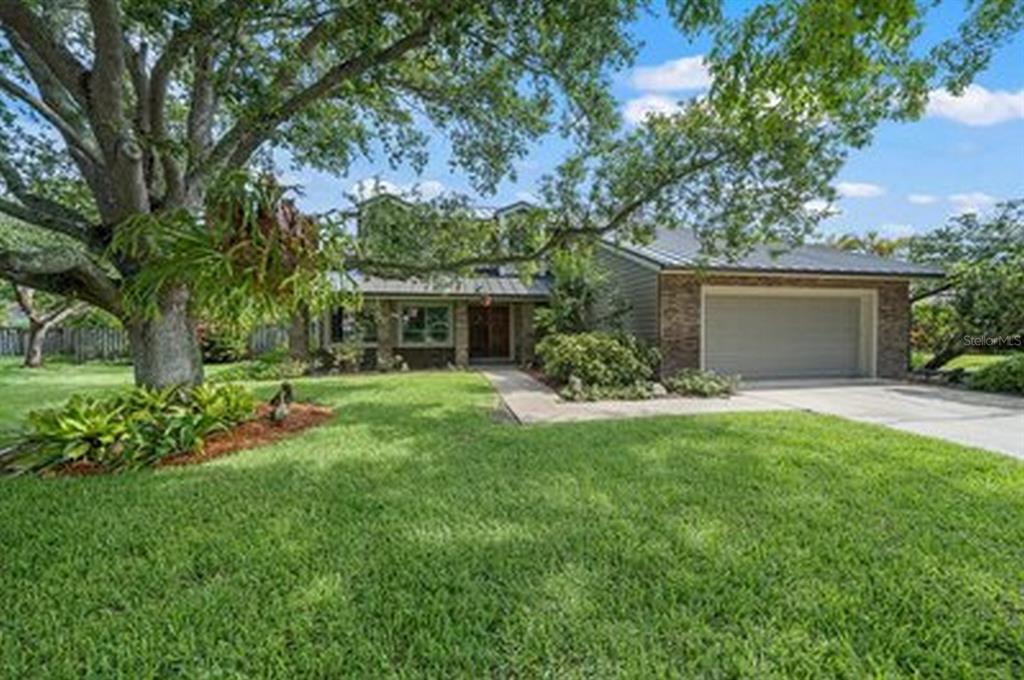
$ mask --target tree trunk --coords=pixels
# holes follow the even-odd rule
[[[160,314],[154,318],[135,318],[130,321],[129,326],[136,385],[160,388],[171,385],[195,385],[203,382],[203,371],[201,355],[196,333],[196,326],[188,311],[189,291],[183,286],[172,289],[163,295],[160,302]]]
[[[289,331],[289,354],[291,358],[300,361],[308,361],[310,354],[310,340],[309,335],[310,315],[308,307],[302,304],[292,316]]]
[[[941,368],[947,363],[953,359],[961,355],[965,352],[965,348],[960,342],[946,347],[934,355],[923,367],[924,370],[937,370]]]
[[[24,366],[28,368],[38,368],[42,366],[43,362],[43,347],[45,338],[48,328],[47,324],[42,324],[30,321],[24,362]]]

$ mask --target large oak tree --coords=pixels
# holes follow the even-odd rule
[[[929,3],[818,0],[765,2],[742,17],[727,19],[717,0],[670,1],[666,8],[683,36],[712,31],[717,45],[710,56],[716,84],[704,99],[620,133],[608,89],[610,74],[629,63],[635,50],[628,23],[647,6],[638,0],[374,0],[366,2],[334,0],[66,0],[0,0],[1,211],[71,241],[56,248],[0,249],[0,275],[17,283],[85,300],[123,317],[131,333],[137,382],[155,385],[202,380],[194,331],[198,281],[207,281],[177,244],[201,242],[204,231],[219,233],[207,214],[209,197],[240,171],[266,162],[273,149],[285,149],[298,164],[341,173],[360,154],[423,167],[429,132],[448,139],[453,164],[483,193],[494,189],[533,141],[553,131],[572,139],[577,149],[540,188],[549,211],[520,220],[480,227],[460,201],[442,200],[411,212],[404,237],[370,247],[351,242],[336,250],[338,268],[402,275],[460,268],[497,260],[528,262],[571,238],[606,234],[637,239],[649,237],[653,225],[696,228],[714,252],[764,238],[794,243],[812,230],[816,218],[802,208],[807,199],[830,195],[829,184],[849,147],[865,144],[878,120],[920,116],[928,88],[939,82],[961,89],[985,63],[992,50],[1022,26],[1021,2],[974,3],[957,36],[924,52],[916,42]],[[137,305],[140,288],[156,297]],[[438,230],[424,230],[422,220],[434,220]],[[69,197],[68,185],[85,189]]]

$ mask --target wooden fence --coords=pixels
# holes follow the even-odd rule
[[[107,360],[127,357],[130,351],[127,333],[123,330],[108,328],[74,327],[56,327],[48,332],[44,341],[43,351],[46,356],[61,355],[68,356],[79,362],[97,359]],[[25,353],[28,340],[28,330],[19,328],[0,328],[0,356],[19,356]]]
[[[44,342],[44,356],[64,355],[80,362],[98,359],[108,360],[128,357],[130,353],[128,334],[121,329],[78,327],[55,327],[48,332]],[[253,356],[288,346],[288,329],[283,326],[268,325],[259,327],[251,333],[248,345]],[[28,330],[23,328],[0,327],[0,356],[23,356],[27,348]],[[318,338],[319,324],[315,321],[311,327],[311,338]]]

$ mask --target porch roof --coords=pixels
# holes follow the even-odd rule
[[[498,299],[545,300],[549,298],[551,290],[551,281],[549,277],[536,277],[526,283],[518,277],[502,276],[449,277],[425,279],[389,279],[367,276],[355,276],[357,286],[364,296],[379,298],[417,297],[476,298],[487,296]]]

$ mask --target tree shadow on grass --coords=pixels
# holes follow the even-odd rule
[[[1024,519],[1020,496],[986,482],[1020,470],[995,457],[963,460],[955,447],[922,453],[917,438],[803,414],[755,414],[587,423],[511,428],[488,422],[489,387],[460,377],[439,388],[380,381],[325,398],[339,410],[334,422],[303,437],[205,466],[122,478],[68,480],[61,494],[27,484],[19,500],[37,513],[33,520],[0,502],[11,522],[0,529],[14,566],[0,572],[5,592],[13,593],[13,639],[37,639],[26,670],[76,643],[123,672],[412,675],[809,674],[923,673],[940,675],[970,666],[1009,671],[1021,630],[1009,615],[1020,602],[1018,562]],[[25,623],[40,606],[49,612],[45,625]],[[54,621],[69,625],[67,634],[53,635]],[[74,598],[61,597],[72,577]]]

